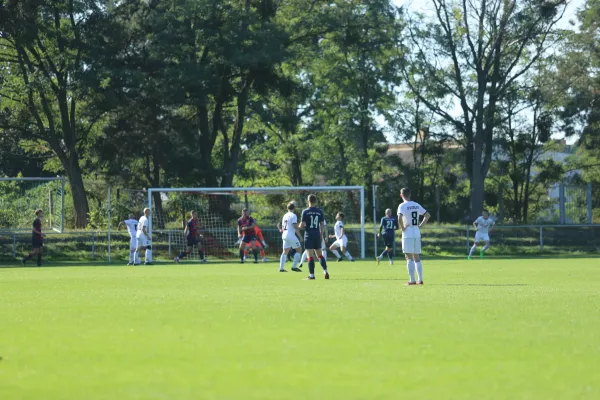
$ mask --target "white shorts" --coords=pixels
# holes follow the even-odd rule
[[[481,242],[490,241],[490,238],[488,233],[475,232],[475,242]]]
[[[332,245],[334,247],[347,247],[347,237],[344,235],[341,239],[337,239]]]
[[[137,246],[141,248],[147,247],[149,245],[149,241],[147,237],[144,233],[139,233],[138,232],[136,242],[137,240]]]
[[[130,240],[130,249],[136,249],[137,247],[137,238],[135,237],[131,237]]]
[[[300,242],[296,236],[297,235],[293,235],[293,236],[286,237],[282,237],[283,243],[283,249],[293,248],[295,249],[301,247]]]
[[[421,254],[421,238],[416,238],[413,237],[409,238],[402,238],[402,247],[403,253],[408,254]]]

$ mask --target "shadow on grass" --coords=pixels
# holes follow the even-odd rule
[[[406,279],[398,278],[333,278],[334,280],[341,281],[406,281]]]
[[[471,284],[465,283],[460,283],[454,284],[450,283],[448,284],[434,284],[432,285],[441,286],[469,286],[490,287],[517,287],[530,286],[527,284],[481,284],[475,283]]]
[[[68,264],[45,264],[41,266],[33,265],[0,265],[0,270],[5,269],[32,269],[55,268],[83,267],[90,267],[94,268],[103,267],[127,267],[126,265],[116,264],[111,264],[79,263],[72,263]]]

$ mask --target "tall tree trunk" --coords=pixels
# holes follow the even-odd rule
[[[485,184],[485,176],[481,172],[480,163],[477,162],[478,158],[476,153],[474,158],[473,171],[473,176],[471,180],[470,196],[471,220],[475,220],[479,216],[482,214],[484,198]]]
[[[296,148],[294,147],[292,151],[291,170],[291,177],[292,185],[297,186],[303,186],[302,171],[302,161],[300,157]]]
[[[60,160],[61,161],[66,172],[70,183],[72,195],[75,214],[75,228],[86,228],[88,223],[89,211],[89,206],[87,196],[85,191],[82,173],[77,156],[73,154],[70,158]]]
[[[339,152],[341,165],[341,169],[343,172],[343,184],[346,186],[350,186],[350,181],[349,176],[347,170],[348,162],[346,157],[345,150],[343,143],[338,137],[336,141],[338,145]]]
[[[251,79],[248,73],[243,80],[242,88],[237,99],[237,109],[236,118],[232,140],[230,149],[226,149],[223,176],[221,187],[230,187],[233,185],[233,181],[238,165],[239,156],[241,148],[241,139],[243,132],[246,115],[246,111],[251,83]],[[226,140],[223,145],[227,145]]]
[[[163,214],[163,204],[161,196],[161,192],[154,192],[152,193],[154,208],[153,212],[155,216],[152,221],[156,221],[156,228],[161,229],[165,229],[164,219]]]

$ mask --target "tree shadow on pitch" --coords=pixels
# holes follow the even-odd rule
[[[488,283],[490,284],[482,283],[448,283],[444,284],[433,284],[431,285],[446,286],[470,286],[491,287],[519,287],[530,286],[527,284],[520,284],[522,283],[516,284],[498,284]]]
[[[406,281],[406,279],[396,278],[335,278],[335,280],[342,281],[346,280],[347,281]]]

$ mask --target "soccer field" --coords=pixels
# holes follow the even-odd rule
[[[76,266],[33,268],[0,268],[0,399],[503,399],[600,399],[600,259],[560,259],[424,261],[425,286],[403,286],[407,279],[405,262],[376,266],[374,262],[330,263],[331,281],[324,280],[318,268],[317,281],[304,281],[305,273],[277,273],[278,264],[167,264],[150,267]]]

